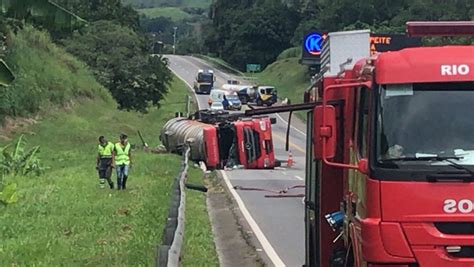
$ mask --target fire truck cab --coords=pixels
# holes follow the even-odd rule
[[[474,116],[474,45],[406,48],[399,51],[385,52],[371,56],[369,46],[369,30],[339,33],[330,33],[323,46],[322,69],[325,73],[315,83],[317,105],[307,114],[308,132],[306,171],[306,261],[305,266],[370,266],[425,267],[474,266]],[[407,27],[408,33],[414,36],[425,35],[474,34],[474,22],[409,23]]]

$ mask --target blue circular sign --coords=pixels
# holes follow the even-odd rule
[[[314,33],[307,35],[304,42],[304,46],[307,51],[312,55],[320,55],[323,41],[324,38],[318,33]]]

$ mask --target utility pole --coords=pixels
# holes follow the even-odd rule
[[[173,27],[174,31],[173,38],[173,54],[176,54],[176,35],[178,27]]]

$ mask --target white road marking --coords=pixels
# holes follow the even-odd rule
[[[303,132],[295,127],[291,125],[290,126],[291,128],[301,134],[306,137],[306,133]],[[281,121],[282,121],[286,124],[288,124],[288,122],[281,117],[282,116],[277,113],[276,114],[276,115]]]
[[[233,187],[225,172],[221,170],[220,172],[229,190],[236,201],[244,217],[247,221],[252,230],[257,238],[261,244],[263,249],[272,262],[276,267],[284,267],[285,265],[265,236],[247,209],[244,203],[238,194]],[[191,90],[192,86],[184,79],[172,69],[170,68],[173,73],[184,82],[188,85]]]
[[[299,176],[295,175],[295,179],[296,178],[299,180],[305,180]]]
[[[265,236],[247,209],[244,203],[236,191],[233,187],[226,174],[224,171],[220,171],[225,182],[229,190],[236,201],[243,215],[247,221],[255,235],[261,244],[263,249],[274,265],[278,267],[286,265],[283,262],[277,254],[274,249]]]

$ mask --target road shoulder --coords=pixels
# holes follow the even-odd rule
[[[253,235],[247,223],[241,214],[236,202],[231,196],[227,188],[223,183],[223,179],[217,174],[218,172],[209,173],[207,181],[209,189],[207,196],[207,201],[208,211],[214,236],[214,240],[219,258],[220,266],[265,266],[267,261],[265,253],[263,253],[252,244],[259,244],[258,240]]]

